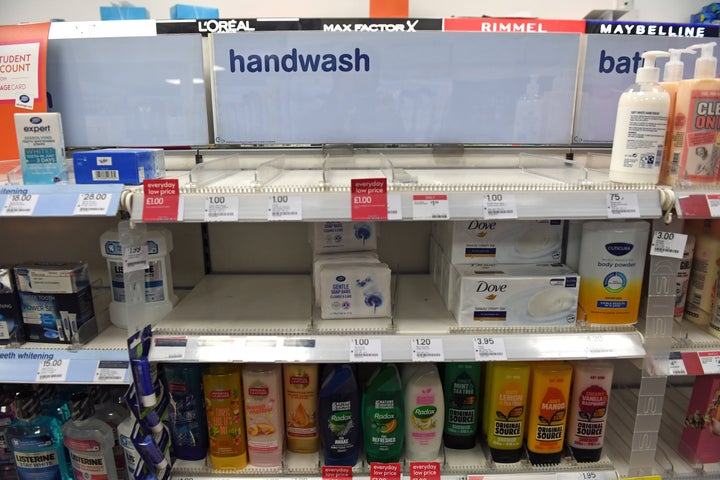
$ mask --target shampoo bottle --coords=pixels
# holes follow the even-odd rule
[[[579,462],[596,462],[600,460],[604,440],[610,395],[612,386],[613,366],[610,362],[590,361],[576,362],[573,366],[572,393],[570,399],[570,410],[567,429],[567,442],[572,451],[574,458]]]
[[[398,369],[394,364],[384,364],[377,368],[369,380],[364,390],[362,400],[362,421],[365,438],[365,449],[368,463],[376,462],[387,463],[398,462],[401,457],[405,435],[404,430],[405,423],[404,412],[403,392]]]
[[[552,465],[560,463],[564,442],[572,373],[572,367],[568,364],[553,362],[546,364],[539,362],[532,365],[532,384],[531,397],[528,418],[527,439],[527,446],[529,461],[534,465]]]
[[[243,469],[247,464],[247,452],[245,434],[243,395],[240,366],[231,364],[213,364],[203,373],[203,386],[209,442],[209,452],[212,469]]]
[[[325,465],[334,465],[353,466],[357,463],[362,440],[362,433],[360,415],[360,395],[355,375],[351,366],[346,365],[328,365],[324,371],[319,394],[319,423],[323,456]]]
[[[197,461],[206,458],[208,443],[205,412],[203,404],[202,379],[200,364],[168,363],[163,365],[164,376],[170,397],[169,422],[174,455],[181,460]]]
[[[283,364],[283,372],[285,399],[285,415],[287,442],[287,449],[292,452],[301,453],[308,453],[317,452],[319,447],[318,420],[317,415],[318,393],[318,364]]]
[[[660,84],[668,93],[670,97],[670,107],[668,113],[668,119],[663,151],[664,152],[662,160],[659,184],[673,185],[677,179],[678,163],[679,159],[673,153],[673,136],[675,133],[675,106],[679,84],[683,79],[684,69],[684,65],[681,59],[681,53],[696,53],[691,49],[678,49],[672,48],[668,50],[671,58],[666,62],[663,72],[663,80]]]
[[[281,364],[244,364],[243,369],[243,386],[248,444],[249,461],[253,465],[259,467],[281,467],[284,433],[284,420]]]
[[[644,60],[643,67],[638,69],[635,83],[623,92],[619,101],[615,127],[611,158],[609,180],[623,183],[644,183],[657,184],[659,179],[670,103],[670,95],[659,83],[659,69],[654,66],[656,58],[670,56],[666,51],[649,51],[642,54]]]
[[[677,161],[677,181],[693,183],[714,183],[717,179],[716,163],[718,154],[717,143],[717,106],[720,102],[720,80],[716,79],[717,59],[713,56],[714,42],[691,46],[701,50],[701,56],[696,60],[693,79],[680,81],[676,99],[673,144],[673,162]]]
[[[498,463],[514,463],[520,461],[521,457],[526,420],[528,397],[528,387],[530,375],[530,364],[526,362],[493,362],[488,365],[488,372],[485,377],[489,378],[485,392],[486,402],[486,410],[484,415],[487,419],[487,427],[486,440],[491,452],[492,460]]]
[[[406,423],[405,434],[405,453],[408,461],[434,461],[440,454],[444,426],[445,410],[442,384],[438,370],[435,364],[429,363],[423,363],[417,365],[408,379],[405,389],[404,403]]]
[[[449,362],[444,364],[444,383],[443,388],[445,400],[445,417],[443,437],[445,447],[459,449],[470,449],[474,447],[476,438],[478,419],[480,395],[480,364],[471,362]]]
[[[76,479],[89,480],[117,480],[117,476],[113,450],[115,442],[112,428],[104,422],[94,416],[95,411],[91,397],[85,393],[76,393],[71,396],[70,404],[72,419],[62,427],[63,441],[70,454],[71,461]]]
[[[22,391],[15,396],[16,418],[5,430],[6,440],[13,453],[17,476],[18,480],[61,480],[73,478],[67,466],[60,424],[56,419],[40,414],[40,401],[36,392],[30,391]]]

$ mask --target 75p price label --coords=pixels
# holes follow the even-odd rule
[[[609,193],[606,198],[607,208],[607,214],[608,218],[638,218],[640,215],[639,203],[637,194],[633,193]]]

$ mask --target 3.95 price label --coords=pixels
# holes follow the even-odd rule
[[[500,360],[507,360],[507,355],[503,338],[501,337],[480,336],[473,339],[475,358],[477,361]]]

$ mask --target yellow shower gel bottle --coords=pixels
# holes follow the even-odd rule
[[[487,443],[490,448],[493,461],[500,463],[514,463],[520,461],[526,422],[526,415],[528,400],[528,388],[530,373],[530,364],[526,362],[491,362],[492,375],[485,393],[487,400],[484,415],[487,419]]]
[[[218,469],[241,469],[247,466],[247,450],[245,436],[243,398],[240,366],[231,364],[212,364],[203,375],[203,385],[208,428],[210,460],[213,468]]]

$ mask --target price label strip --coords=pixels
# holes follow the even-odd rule
[[[706,198],[711,217],[720,217],[720,194],[706,194]]]
[[[107,215],[113,196],[111,193],[79,193],[73,212],[73,215],[79,216],[86,215]]]
[[[639,202],[637,194],[633,193],[609,193],[606,198],[607,206],[607,218],[638,218],[640,215]]]
[[[445,220],[449,219],[449,204],[447,195],[413,195],[413,220]]]
[[[70,363],[70,359],[50,359],[48,360],[40,360],[35,380],[37,382],[66,382],[68,370]]]
[[[267,212],[269,221],[291,221],[302,220],[302,197],[295,195],[282,195],[281,194],[268,196],[268,208]]]
[[[39,194],[31,194],[14,194],[8,195],[0,213],[3,216],[32,216],[38,203],[39,198]]]
[[[381,339],[365,338],[350,338],[350,356],[349,360],[352,362],[382,362],[382,344]]]
[[[204,222],[236,222],[239,218],[239,197],[233,196],[212,195],[205,197],[204,214]]]
[[[682,259],[687,239],[687,235],[678,233],[658,231],[653,234],[653,237],[651,247],[651,255]]]
[[[128,372],[129,365],[129,361],[104,361],[99,361],[94,373],[93,381],[97,383],[124,383]]]
[[[514,194],[503,193],[483,194],[483,213],[485,219],[514,219],[518,218],[516,199]]]
[[[712,352],[698,352],[698,355],[704,374],[716,374],[720,373],[720,351],[714,351]]]
[[[505,348],[504,339],[501,337],[490,337],[485,336],[481,337],[476,337],[473,339],[473,343],[476,361],[482,361],[507,360],[507,353]]]
[[[421,338],[411,338],[411,346],[412,362],[443,362],[444,360],[443,339],[435,338],[419,337]]]

